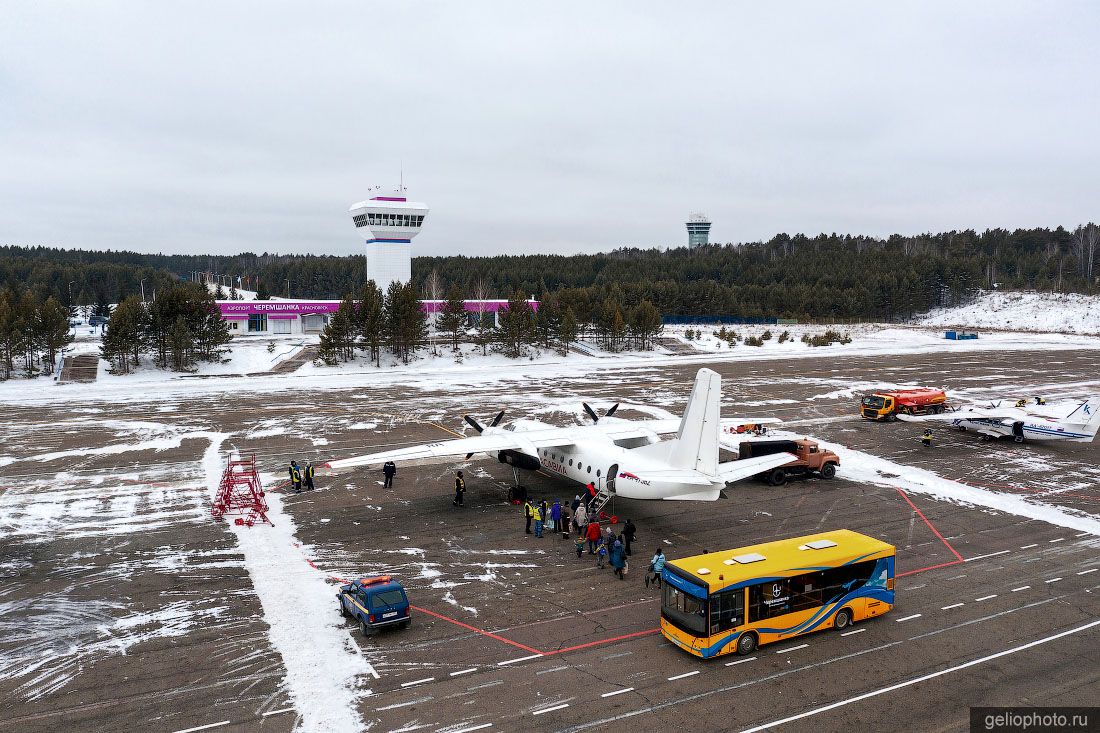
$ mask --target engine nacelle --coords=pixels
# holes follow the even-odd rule
[[[540,461],[537,456],[532,456],[522,452],[514,450],[503,450],[498,453],[498,461],[502,463],[506,463],[516,468],[533,471],[537,470],[542,467]]]

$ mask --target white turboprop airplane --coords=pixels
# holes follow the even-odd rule
[[[610,417],[617,405],[601,418],[586,404],[584,409],[595,419],[593,425],[557,427],[535,420],[520,419],[498,428],[503,411],[485,428],[468,416],[464,418],[480,435],[328,462],[326,468],[333,470],[436,457],[488,453],[516,469],[535,470],[541,469],[586,485],[592,481],[603,495],[637,499],[716,500],[727,483],[754,476],[795,459],[789,452],[719,464],[719,431],[739,425],[780,422],[774,418],[720,419],[721,376],[716,372],[704,368],[699,371],[682,419],[627,420]],[[677,433],[674,438],[662,441],[659,435]]]
[[[914,422],[934,421],[947,422],[961,431],[971,430],[979,434],[983,440],[1011,437],[1018,443],[1029,441],[1047,441],[1064,440],[1087,443],[1092,441],[1100,428],[1100,397],[1093,397],[1077,406],[1067,417],[1059,418],[1031,413],[1021,408],[1003,406],[996,404],[985,407],[969,407],[940,414],[917,416],[898,415],[899,419]]]

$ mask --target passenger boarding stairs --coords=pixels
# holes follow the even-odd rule
[[[613,495],[605,486],[601,485],[597,490],[596,495],[590,500],[588,510],[588,516],[598,518],[601,512],[611,500]]]

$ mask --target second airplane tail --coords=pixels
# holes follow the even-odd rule
[[[1100,430],[1100,396],[1093,396],[1079,406],[1066,418],[1066,422],[1072,424],[1074,428],[1087,435],[1087,437],[1077,438],[1077,442],[1091,442]]]

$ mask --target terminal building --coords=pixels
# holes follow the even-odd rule
[[[691,213],[686,224],[688,235],[688,248],[694,248],[709,245],[709,232],[711,227],[711,223],[708,217],[702,213]]]
[[[340,306],[341,300],[296,300],[275,299],[266,301],[216,300],[222,319],[228,324],[231,335],[256,335],[261,336],[319,334]],[[471,324],[482,318],[492,318],[495,326],[499,312],[507,309],[508,300],[504,299],[468,300],[463,303]],[[421,309],[430,316],[443,311],[446,300],[421,300]],[[533,310],[538,311],[539,302],[531,298],[528,302]]]
[[[424,203],[410,202],[407,198],[407,189],[402,185],[395,191],[384,194],[380,193],[367,200],[355,204],[349,209],[354,225],[366,240],[367,276],[385,293],[393,281],[404,285],[411,280],[411,240],[419,233],[429,210]]]

